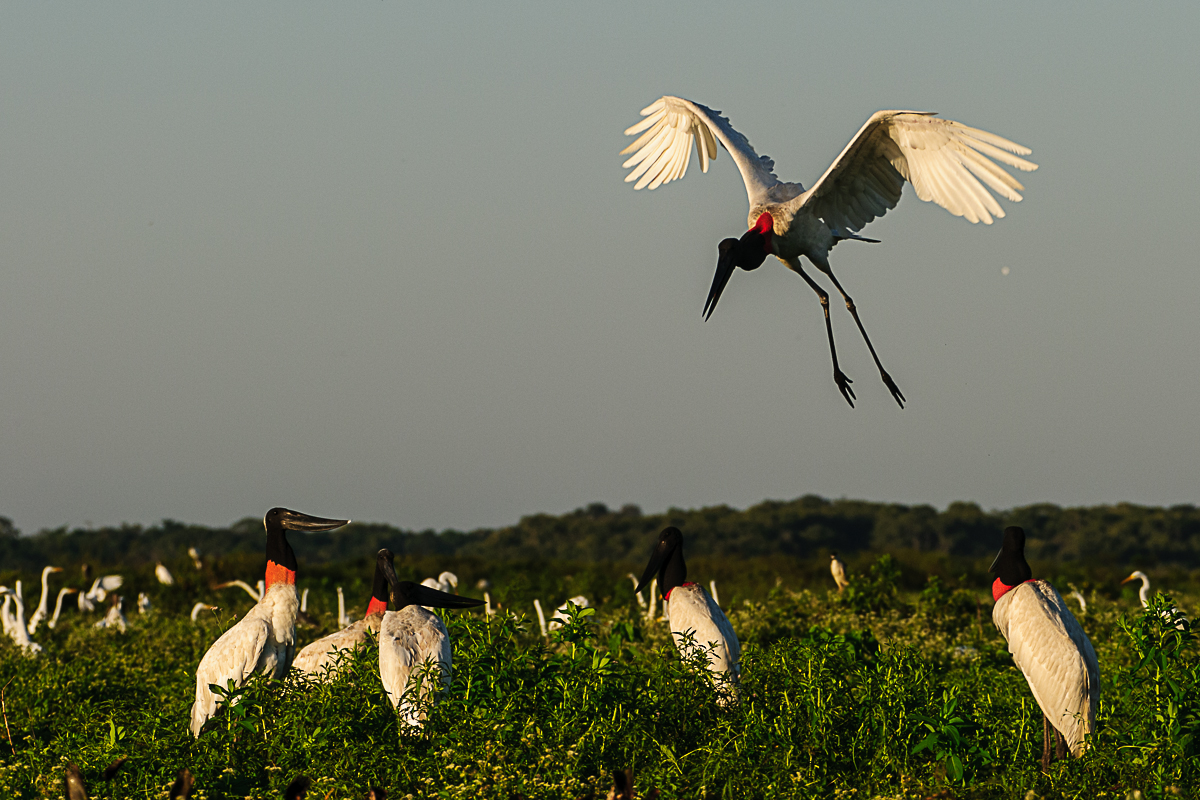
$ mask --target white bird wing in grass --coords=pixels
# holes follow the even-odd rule
[[[342,629],[315,641],[303,648],[296,656],[292,663],[292,668],[299,672],[319,677],[323,677],[327,669],[338,664],[338,651],[350,651],[356,648],[369,645],[371,641],[370,635],[379,631],[383,613],[377,613],[357,621]]]
[[[440,619],[432,613],[419,606],[407,606],[397,612],[388,612],[384,616],[379,635],[379,664],[381,680],[391,703],[400,710],[403,721],[412,726],[421,726],[423,719],[419,706],[432,691],[439,690],[449,682],[451,665],[451,644],[449,635]],[[436,663],[441,674],[441,685],[435,686],[428,680],[422,680],[415,698],[408,683],[421,675],[423,665],[429,661]]]
[[[1056,590],[1048,582],[1039,580],[1019,585],[1002,596],[993,609],[993,621],[1008,643],[1010,652],[1044,714],[1063,736],[1072,754],[1078,756],[1083,752],[1085,735],[1094,729],[1100,687],[1098,662],[1091,642]]]
[[[1021,201],[1022,184],[994,162],[1025,171],[1037,170],[1037,165],[1018,156],[1032,153],[1027,148],[996,135],[949,120],[935,118],[931,112],[881,111],[874,113],[802,200],[833,230],[854,233],[898,204],[905,179],[911,183],[920,199],[937,203],[954,215],[987,224],[1006,214],[988,189],[1013,202]]]
[[[203,725],[216,711],[221,701],[218,695],[211,690],[210,685],[216,685],[224,689],[231,679],[236,689],[240,688],[255,671],[271,634],[270,625],[263,615],[254,613],[256,608],[222,635],[203,656],[196,673],[196,696],[191,712],[191,731],[197,738]]]
[[[633,154],[621,167],[634,169],[624,178],[626,182],[636,181],[634,189],[655,188],[685,175],[695,142],[702,172],[707,172],[709,163],[718,156],[718,140],[731,155],[743,178],[751,205],[789,199],[802,189],[797,185],[781,183],[774,173],[774,163],[770,158],[758,155],[745,137],[731,126],[729,120],[710,108],[678,97],[664,96],[640,112],[645,119],[624,131],[625,135],[639,135],[635,141],[621,151],[621,155]],[[773,187],[787,187],[786,197],[771,197]]]

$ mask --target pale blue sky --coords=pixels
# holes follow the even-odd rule
[[[786,4],[772,4],[194,4],[19,5],[5,8],[0,40],[0,512],[28,532],[46,526],[184,520],[218,525],[277,506],[418,528],[504,525],[531,511],[561,512],[595,500],[656,510],[817,494],[915,503],[972,500],[992,509],[1030,503],[1196,502],[1200,459],[1196,191],[1200,6],[1104,3],[1049,10],[1046,4]],[[786,178],[810,185],[875,109],[929,109],[1029,145],[1041,170],[1024,177],[1027,198],[993,226],[972,225],[912,196],[864,232],[882,245],[842,244],[831,259],[910,406],[899,411],[880,382],[848,315],[834,304],[839,352],[861,400],[851,411],[832,385],[820,309],[809,288],[777,262],[734,276],[710,322],[700,320],[720,240],[745,230],[745,191],[729,157],[651,193],[622,183],[622,130],[664,92],[720,108]]]

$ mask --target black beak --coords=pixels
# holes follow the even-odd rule
[[[992,563],[989,568],[988,573],[992,574],[997,572],[1000,559],[1003,554],[1003,548],[997,555]]]
[[[350,520],[329,519],[316,517],[290,510],[283,510],[280,516],[280,524],[287,529],[299,531],[310,531],[315,532],[332,530],[349,524]]]
[[[718,301],[734,270],[736,258],[735,253],[739,243],[736,239],[729,238],[722,241],[719,245],[719,257],[716,271],[707,301],[702,313],[706,321],[712,314]]]
[[[400,584],[406,596],[413,599],[416,604],[429,607],[440,608],[466,608],[483,605],[484,601],[443,592],[412,582],[404,582]]]
[[[670,548],[664,545],[667,544],[660,541],[656,547],[635,591],[640,592],[646,587],[659,572],[663,564],[670,552]]]

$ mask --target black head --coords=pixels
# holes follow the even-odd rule
[[[378,551],[377,563],[384,573],[389,585],[389,608],[394,611],[398,611],[406,606],[415,605],[437,608],[465,608],[482,605],[485,601],[442,592],[410,581],[398,581],[393,565],[393,554],[385,549]]]
[[[773,218],[764,212],[759,218],[754,227],[749,230],[739,239],[727,238],[718,244],[719,257],[716,271],[709,295],[702,313],[706,320],[710,317],[735,268],[741,268],[747,271],[757,269],[771,253],[773,230]]]
[[[654,577],[658,578],[658,591],[665,595],[673,588],[682,584],[686,579],[686,567],[683,556],[682,547],[683,538],[680,530],[672,526],[663,530],[660,534],[648,564],[635,591],[640,592]]]
[[[293,572],[298,568],[294,553],[286,537],[285,530],[308,531],[324,531],[331,530],[347,525],[350,521],[315,517],[281,507],[277,507],[269,510],[263,518],[267,536],[267,560]]]
[[[1025,540],[1025,532],[1021,527],[1012,526],[1005,528],[1002,548],[988,570],[996,575],[1005,586],[1015,586],[1029,580],[1032,576],[1032,571],[1025,558],[1024,552]]]

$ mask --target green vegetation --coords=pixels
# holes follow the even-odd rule
[[[1094,748],[1081,759],[1056,762],[1048,775],[1039,771],[1042,717],[991,622],[986,565],[923,552],[852,560],[852,588],[831,593],[826,559],[762,558],[744,561],[689,555],[689,569],[697,581],[716,575],[722,600],[744,645],[742,702],[723,710],[707,679],[678,657],[664,623],[644,619],[621,563],[485,564],[480,557],[397,559],[402,577],[422,577],[448,567],[459,573],[464,594],[480,576],[493,581],[492,597],[520,616],[452,612],[444,615],[454,640],[454,684],[431,711],[426,727],[416,733],[400,725],[381,687],[374,651],[349,657],[329,683],[252,681],[195,743],[186,729],[196,666],[206,648],[251,602],[242,591],[209,588],[220,577],[251,577],[251,557],[230,556],[219,565],[239,570],[195,572],[187,561],[170,561],[179,585],[163,588],[153,582],[150,565],[126,572],[126,598],[147,590],[155,604],[148,614],[129,613],[129,631],[97,630],[74,610],[54,631],[39,630],[42,655],[28,659],[6,640],[0,643],[0,676],[7,729],[0,732],[0,797],[59,797],[65,763],[78,763],[95,797],[162,797],[181,766],[194,772],[200,797],[275,797],[299,773],[315,781],[308,797],[364,797],[370,785],[384,786],[391,797],[604,798],[614,770],[632,767],[639,797],[656,787],[664,797],[983,798],[1122,798],[1136,788],[1148,797],[1195,796],[1200,780],[1200,654],[1190,628],[1176,629],[1164,598],[1147,614],[1109,572],[1034,561],[1034,569],[1058,581],[1060,572],[1085,587],[1089,613],[1079,616],[1101,659],[1103,697]],[[318,625],[298,628],[301,645],[335,628],[336,584],[361,614],[373,563],[369,553],[355,562],[308,568],[301,557],[300,587],[312,587],[309,609]],[[545,643],[529,618],[533,596],[549,607],[580,591],[594,603]],[[192,625],[185,613],[197,598],[223,607]],[[121,755],[130,759],[108,785],[98,781],[104,767]],[[1176,593],[1173,601],[1194,614],[1195,597]],[[33,572],[25,572],[26,600],[30,600]]]

